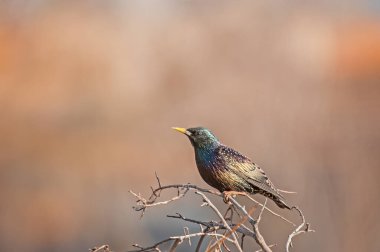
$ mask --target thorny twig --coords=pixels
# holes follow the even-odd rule
[[[170,241],[174,241],[173,246],[172,244],[171,250],[175,249],[178,245],[182,243],[184,240],[193,238],[194,237],[208,236],[217,237],[224,237],[224,235],[217,233],[211,232],[207,233],[203,232],[196,232],[198,233],[193,233],[185,235],[177,236],[172,236],[157,243],[149,247],[143,247],[137,244],[132,245],[132,246],[140,249],[136,250],[129,251],[132,252],[151,251],[159,251],[159,245],[166,243]],[[232,243],[234,243],[234,241],[229,238],[226,238],[226,240]]]
[[[252,208],[249,212],[237,200],[228,195],[230,205],[223,217],[220,211],[205,194],[209,194],[224,198],[220,192],[201,188],[195,185],[189,184],[184,184],[162,185],[157,174],[155,174],[158,185],[156,189],[151,186],[152,193],[148,199],[132,191],[129,192],[137,199],[137,205],[133,210],[140,211],[143,218],[145,211],[149,208],[167,204],[185,197],[189,191],[193,191],[202,197],[203,201],[202,206],[207,205],[213,210],[221,221],[204,221],[188,218],[178,213],[175,215],[168,215],[166,217],[180,219],[186,222],[194,223],[200,225],[200,232],[190,233],[189,228],[184,229],[184,235],[172,236],[161,241],[149,247],[145,247],[135,244],[134,247],[139,249],[133,251],[161,251],[160,246],[166,243],[173,242],[169,247],[169,251],[174,251],[184,240],[188,240],[191,247],[191,238],[199,238],[195,251],[201,251],[202,244],[207,236],[209,239],[209,244],[206,248],[207,251],[221,251],[223,245],[225,250],[230,251],[225,241],[229,242],[229,245],[233,245],[238,251],[242,251],[244,237],[252,237],[261,248],[259,251],[263,251],[267,252],[271,251],[271,248],[277,244],[267,245],[260,231],[258,226],[263,214],[264,210],[266,210],[273,215],[295,226],[296,224],[270,209],[266,205],[267,199],[264,204],[257,201],[248,195],[246,196],[253,202],[261,206],[257,220],[252,217],[253,210],[257,207]],[[300,215],[302,219],[302,223],[289,235],[286,245],[286,251],[289,252],[289,247],[291,247],[293,237],[306,232],[315,231],[309,229],[309,224],[305,222],[305,218],[299,208],[293,207]],[[168,200],[158,201],[161,192],[168,189],[176,189],[177,194]],[[247,219],[253,228],[248,228],[244,223]],[[233,222],[238,217],[234,217],[235,212],[238,216],[239,221]],[[239,234],[241,238],[241,242],[239,245]],[[227,215],[230,210],[230,216]]]

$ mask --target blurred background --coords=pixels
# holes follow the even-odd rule
[[[380,206],[380,14],[380,3],[376,1],[334,1],[311,2],[295,1],[289,3],[270,1],[240,2],[228,1],[34,1],[0,1],[0,191],[0,244],[3,251],[85,251],[97,245],[109,244],[114,251],[127,251],[135,243],[147,245],[171,235],[183,232],[183,223],[165,218],[166,214],[184,213],[186,217],[215,218],[208,209],[199,207],[200,199],[193,196],[168,206],[148,210],[143,219],[132,208],[136,201],[127,191],[131,189],[147,196],[155,182],[154,171],[158,173],[162,183],[194,183],[207,188],[196,169],[191,145],[185,137],[171,130],[171,126],[189,127],[202,125],[211,129],[223,142],[250,157],[263,168],[279,188],[299,192],[295,195],[287,195],[288,201],[301,207],[316,233],[296,237],[294,251],[380,251],[378,210]],[[281,251],[292,227],[266,213],[263,218],[262,232],[269,244],[277,243],[276,251]],[[285,216],[297,221],[297,214],[279,210]],[[222,210],[226,208],[220,199],[214,199]]]

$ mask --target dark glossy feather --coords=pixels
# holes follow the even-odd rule
[[[187,134],[191,142],[194,147],[196,163],[201,176],[208,184],[222,192],[227,191],[247,192],[253,194],[259,193],[271,199],[281,208],[290,208],[284,201],[283,197],[274,186],[262,169],[248,158],[233,149],[221,144],[215,136],[207,129],[199,127],[187,129]]]
[[[277,204],[282,208],[290,208],[285,204],[283,196],[279,193],[262,169],[248,158],[233,149],[223,145],[220,145],[216,150],[218,156],[220,156],[224,161],[226,167],[228,167],[228,171],[233,173],[237,175],[239,179],[244,180],[244,184],[248,184],[250,185],[244,189],[253,194],[258,193],[270,198]]]

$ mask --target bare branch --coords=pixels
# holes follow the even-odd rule
[[[189,228],[188,227],[184,227],[184,231],[185,235],[189,235],[190,233]],[[189,245],[190,247],[191,245],[191,239],[188,239]]]
[[[207,236],[216,237],[224,237],[224,235],[212,232],[207,233],[203,232],[197,232],[199,233],[194,233],[185,235],[177,236],[173,236],[163,240],[151,246],[145,248],[137,244],[132,245],[140,249],[136,250],[128,251],[130,252],[138,252],[155,251],[159,251],[159,245],[161,245],[170,241],[174,241],[170,251],[174,251],[176,247],[184,241],[184,240],[189,239],[195,237]],[[225,240],[230,241],[228,242],[234,243],[234,241],[233,240],[229,238],[225,238]]]
[[[255,235],[254,237],[259,246],[261,247],[263,251],[267,252],[271,252],[271,250],[269,246],[266,243],[259,230],[258,226],[258,222],[252,218],[246,210],[244,206],[243,208],[236,200],[231,197],[229,197],[229,200],[241,211],[247,216],[248,216],[248,219],[252,226],[254,231]],[[265,208],[265,205],[262,207]]]
[[[201,221],[188,218],[187,218],[182,215],[178,213],[176,214],[178,215],[167,215],[167,217],[172,218],[181,219],[188,222],[199,224],[211,229],[212,228],[216,229],[225,230],[227,229],[224,224],[213,221]],[[246,227],[241,223],[237,223],[239,224],[230,224],[231,229],[240,233],[247,236],[254,237],[254,233]]]
[[[263,211],[265,208],[267,202],[267,198],[266,197],[265,202],[261,210],[257,220],[255,224],[253,226],[254,231],[256,235],[256,240],[258,244],[259,244],[263,251],[267,252],[271,252],[271,250],[269,246],[266,243],[264,239],[259,230],[259,226],[258,228],[259,223],[261,220],[261,218]]]
[[[244,249],[244,240],[245,236],[244,233],[241,237],[241,248]]]
[[[202,192],[196,191],[196,194],[198,194],[202,196],[203,200],[207,202],[208,206],[216,213],[221,220],[222,222],[225,226],[231,233],[231,235],[233,238],[234,243],[237,249],[242,252],[242,250],[239,243],[235,233],[228,224],[221,213],[220,212],[215,206]],[[227,239],[226,236],[225,239]]]
[[[284,190],[278,189],[276,190],[282,193],[289,194],[297,194],[297,192]]]
[[[277,246],[277,244],[272,244],[267,247],[271,247],[270,248]],[[258,250],[254,252],[261,252],[264,250],[260,249]]]
[[[109,249],[109,245],[103,245],[99,247],[95,247],[91,249],[89,249],[89,251],[94,252],[100,252],[102,250],[104,252],[111,252],[110,247]]]
[[[161,185],[160,180],[157,174],[157,172],[155,172],[155,176],[158,183],[159,188],[161,188]]]
[[[248,219],[248,215],[241,219],[241,220],[238,224],[234,225],[234,226],[225,236],[227,237],[232,234],[237,230],[238,230],[243,223]],[[256,208],[254,207],[252,207],[248,214],[250,215],[254,212]],[[215,246],[219,244],[213,244],[208,251],[212,251],[215,247]],[[223,238],[216,243],[219,243],[224,241],[223,239]],[[241,232],[243,233],[241,234],[245,236],[245,233]],[[253,238],[255,234],[253,233],[252,233],[253,237],[252,235]]]
[[[176,248],[181,242],[181,240],[179,239],[175,239],[171,248],[170,247],[170,252],[174,252]]]
[[[195,252],[199,252],[202,244],[204,240],[204,238],[207,236],[203,236],[199,239]],[[210,231],[209,230],[209,228],[207,228],[203,231],[206,232]]]
[[[202,225],[208,228],[219,227],[224,227],[224,225],[222,225],[216,222],[212,221],[207,222],[203,221],[196,220],[184,217],[184,216],[178,213],[175,214],[177,215],[168,215],[166,216],[170,218],[181,219],[185,221]]]
[[[315,232],[315,230],[310,229],[310,224],[308,223],[306,223],[305,218],[301,210],[296,206],[294,206],[293,209],[296,209],[298,212],[302,220],[302,222],[290,235],[289,233],[288,239],[286,245],[286,252],[289,252],[290,247],[292,247],[292,238],[303,233],[311,232]]]
[[[297,225],[293,222],[289,220],[267,207],[264,208],[273,215],[278,217],[283,220],[293,225],[294,226],[295,226]],[[248,195],[245,196],[248,198],[253,202],[261,206],[262,207],[264,207],[264,205],[251,197]]]
[[[180,199],[180,198],[184,197],[189,190],[187,187],[184,192],[168,200],[159,202],[154,202],[154,200],[148,201],[141,196],[142,195],[137,194],[130,190],[129,192],[137,198],[138,198],[137,202],[139,206],[133,208],[137,211],[142,211],[141,217],[143,217],[144,214],[146,209],[150,207],[152,207],[160,205],[164,205],[176,200]],[[154,195],[158,192],[154,190],[151,195]]]
[[[262,207],[262,208],[257,219],[257,223],[259,223],[261,221],[261,217],[266,206],[267,200],[267,198],[266,198],[263,206]]]
[[[205,239],[208,238],[209,244],[206,249],[207,251],[214,250],[230,250],[225,242],[236,247],[238,251],[242,251],[244,238],[250,237],[254,238],[257,244],[261,247],[261,251],[269,252],[275,244],[267,245],[259,229],[259,224],[265,210],[277,217],[297,227],[289,236],[286,246],[286,251],[289,252],[289,247],[291,247],[293,237],[303,233],[313,231],[309,229],[309,224],[305,222],[305,219],[302,213],[298,208],[294,207],[299,213],[302,219],[302,223],[298,226],[293,222],[273,211],[266,206],[267,200],[263,204],[257,201],[248,195],[246,195],[250,200],[261,207],[257,220],[251,216],[256,208],[252,208],[248,212],[235,198],[228,196],[230,204],[223,217],[221,212],[205,194],[211,194],[223,199],[223,194],[219,192],[202,188],[191,184],[184,184],[162,185],[156,172],[156,177],[158,188],[151,187],[151,194],[148,199],[132,191],[129,192],[136,198],[137,205],[133,209],[141,212],[141,218],[144,214],[146,209],[157,206],[165,205],[183,198],[191,190],[203,198],[202,206],[206,205],[212,209],[221,221],[192,219],[185,217],[179,213],[175,215],[166,215],[170,218],[180,219],[186,222],[193,223],[200,225],[200,232],[190,233],[189,229],[185,226],[183,235],[171,236],[148,247],[143,247],[137,244],[133,245],[139,252],[146,251],[161,251],[161,245],[171,243],[169,246],[169,251],[174,251],[182,244],[184,240],[188,240],[191,247],[191,238],[199,238],[195,251],[200,251]],[[176,190],[176,194],[167,200],[159,201],[162,191],[171,189]],[[239,217],[239,221],[234,223],[234,217],[236,213]],[[244,224],[247,220],[251,225],[249,227]],[[238,238],[239,233],[241,236],[240,244]]]

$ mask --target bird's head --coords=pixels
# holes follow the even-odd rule
[[[187,128],[189,129],[183,128],[173,127],[173,129],[178,131],[186,135],[190,140],[194,148],[210,148],[217,147],[220,143],[218,139],[215,136],[209,129],[203,127]]]

